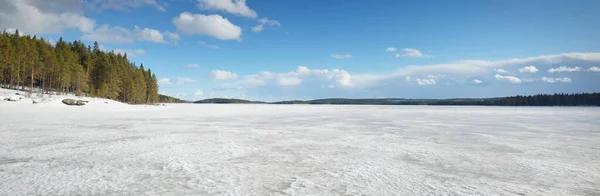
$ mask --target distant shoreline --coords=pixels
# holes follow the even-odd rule
[[[447,106],[600,106],[600,93],[578,93],[576,94],[545,94],[525,96],[518,96],[491,98],[463,98],[441,99],[414,99],[392,98],[370,99],[358,99],[336,98],[309,100],[305,101],[297,100],[272,102],[254,101],[239,99],[234,99],[218,98],[208,99],[192,102],[196,104],[277,104],[281,105],[292,104],[315,105],[424,105]]]

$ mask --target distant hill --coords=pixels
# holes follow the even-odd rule
[[[463,98],[441,99],[406,99],[402,98],[360,99],[333,98],[325,99],[308,100],[304,101],[300,100],[296,100],[273,102],[267,102],[253,101],[238,99],[231,99],[219,98],[207,99],[194,102],[195,103],[231,104],[321,104],[344,105],[468,105],[491,106],[600,106],[600,93],[588,93],[566,94],[543,94],[524,96],[498,97],[496,98]]]
[[[267,102],[253,101],[246,100],[240,99],[236,99],[218,98],[213,98],[211,99],[206,99],[193,102],[193,103],[202,104],[260,104],[265,103]]]
[[[340,98],[322,99],[303,101],[293,100],[295,101],[286,101],[274,102],[270,104],[323,104],[346,105],[470,105],[493,106],[600,106],[600,93],[578,93],[576,94],[544,94],[524,96],[518,96],[494,98],[464,98],[442,99],[409,99],[395,98],[373,99],[348,99]]]
[[[357,99],[335,98],[328,99],[322,99],[303,101],[293,100],[295,101],[286,101],[274,102],[271,104],[322,104],[345,105],[493,105],[494,101],[498,100],[498,98],[469,99],[413,99],[393,98],[371,99]]]
[[[159,94],[158,97],[159,97],[159,101],[157,102],[162,103],[189,103],[189,101],[187,101],[172,97],[165,95]]]

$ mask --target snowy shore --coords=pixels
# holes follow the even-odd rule
[[[90,101],[89,105],[79,107],[60,104],[61,96],[56,96],[38,104],[33,104],[25,98],[16,102],[0,101],[0,195],[600,195],[600,109],[584,107],[444,107],[410,106],[243,105],[213,105],[169,104],[165,106],[135,106],[93,98],[80,98]]]

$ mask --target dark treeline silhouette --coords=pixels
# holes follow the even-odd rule
[[[600,93],[580,93],[576,94],[543,94],[528,96],[518,96],[495,98],[475,98],[453,99],[399,99],[395,98],[379,99],[343,99],[339,98],[331,99],[323,99],[304,101],[288,101],[274,102],[271,104],[326,104],[349,105],[472,105],[495,106],[600,106]]]
[[[264,102],[258,102],[240,99],[236,99],[218,98],[213,98],[211,99],[206,99],[193,102],[193,103],[202,104],[212,103],[215,104],[242,104],[259,103],[266,103]]]
[[[499,105],[514,106],[600,106],[600,93],[587,93],[567,94],[562,94],[557,94],[547,95],[543,94],[531,96],[520,96],[506,97],[501,99]]]
[[[66,42],[61,38],[53,45],[46,40],[28,35],[21,36],[17,30],[14,34],[3,31],[0,37],[0,86],[13,89],[29,87],[32,94],[34,88],[38,88],[45,92],[51,91],[65,93],[70,92],[75,94],[107,98],[135,104],[154,103],[158,101],[158,87],[156,77],[150,70],[144,69],[143,65],[137,66],[127,59],[127,54],[118,54],[112,51],[108,52],[101,50],[96,41],[93,47],[87,46],[80,41]]]
[[[239,99],[230,99],[218,98],[208,99],[192,102],[203,104],[207,103],[230,104],[321,104],[344,105],[446,105],[501,106],[600,106],[600,93],[588,93],[566,94],[544,94],[525,96],[517,96],[494,98],[466,98],[444,99],[410,99],[394,98],[372,99],[353,99],[337,98],[310,100],[306,101],[298,100],[271,102],[252,101]]]
[[[159,94],[158,97],[158,102],[161,103],[190,103],[187,101],[183,100],[173,97],[165,95]]]

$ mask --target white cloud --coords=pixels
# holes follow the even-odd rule
[[[149,28],[141,28],[137,26],[130,30],[126,28],[115,26],[117,27],[111,27],[110,25],[104,24],[93,31],[84,34],[82,38],[89,41],[97,41],[103,43],[132,43],[136,41],[144,41],[156,43],[168,43],[165,39],[165,34],[170,42],[175,43],[179,41],[180,38],[178,34],[167,32],[162,33],[158,30]]]
[[[235,73],[229,71],[219,70],[212,70],[210,75],[213,80],[233,80],[238,78],[238,75]]]
[[[515,84],[519,84],[523,82],[522,80],[514,76],[504,76],[497,74],[495,74],[495,78],[498,80],[504,80],[509,82],[510,83]]]
[[[258,17],[258,15],[255,11],[248,7],[245,0],[197,0],[197,5],[199,9],[212,10],[218,10],[223,11],[241,16],[252,18]]]
[[[586,71],[593,72],[600,72],[600,67],[591,67]]]
[[[61,34],[66,29],[75,29],[81,32],[89,32],[93,30],[96,24],[93,19],[85,17],[82,12],[82,6],[81,2],[73,0],[58,0],[54,1],[38,0],[3,0],[0,5],[0,29],[17,29],[28,34]]]
[[[562,82],[563,83],[570,83],[573,81],[570,78],[566,77],[558,78],[554,78],[542,77],[542,81],[548,83]]]
[[[350,54],[332,54],[331,57],[335,59],[343,59],[352,58],[352,55]]]
[[[512,73],[504,69],[496,69],[495,71],[496,73],[505,74],[509,74],[514,75],[514,73]]]
[[[583,62],[587,63],[600,62],[600,53],[566,53],[560,54],[529,57],[525,58],[515,58],[503,60],[490,61],[482,60],[466,60],[443,64],[415,65],[403,66],[394,71],[382,74],[354,73],[350,73],[344,70],[318,69],[311,69],[305,66],[299,66],[291,72],[276,73],[274,72],[263,72],[251,75],[240,76],[240,80],[220,84],[229,88],[236,88],[241,86],[245,89],[258,88],[262,87],[269,88],[280,85],[278,81],[278,77],[295,77],[303,81],[298,85],[309,87],[298,89],[305,89],[325,87],[332,85],[336,87],[336,91],[344,91],[352,89],[352,91],[371,90],[383,88],[394,88],[409,84],[404,81],[415,81],[415,87],[419,82],[423,85],[428,84],[432,85],[434,80],[436,85],[460,85],[465,81],[470,84],[479,83],[473,79],[481,80],[481,84],[485,84],[492,80],[502,81],[508,83],[517,84],[540,81],[540,78],[535,79],[529,78],[521,78],[503,73],[493,74],[489,74],[495,72],[501,72],[512,69],[517,70],[522,67],[534,64],[538,70],[544,70],[554,65],[576,62]],[[494,82],[489,84],[493,86]]]
[[[147,28],[141,29],[137,26],[136,25],[134,29],[134,33],[140,40],[144,41],[148,41],[158,43],[165,43],[165,41],[161,32],[155,29],[151,29]]]
[[[146,54],[145,50],[141,49],[136,49],[132,50],[128,49],[114,49],[113,51],[117,54],[122,54],[120,55],[128,54],[126,55],[130,58],[134,58],[139,55],[143,55]]]
[[[520,73],[534,73],[538,72],[538,70],[535,66],[529,65],[531,66],[527,66],[520,69],[519,70]]]
[[[181,39],[179,34],[170,32],[165,32],[164,34],[166,37],[168,41],[168,42],[173,43],[179,43],[180,39]]]
[[[265,17],[258,20],[260,24],[257,25],[251,28],[252,31],[255,32],[261,32],[263,31],[265,26],[273,26],[277,27],[281,26],[281,23],[279,21],[273,20],[269,20],[269,19]]]
[[[478,79],[474,79],[473,78],[472,83],[477,84],[482,84],[483,82],[483,81]]]
[[[321,83],[321,86],[330,86],[330,85],[350,88],[354,87],[354,82],[369,79],[359,78],[356,80],[351,74],[344,70],[338,69],[326,70],[328,69],[311,69],[305,66],[298,66],[295,71],[284,73],[262,72],[258,74],[245,76],[239,83],[231,84],[229,85],[248,87],[248,88],[262,86],[270,84],[274,84],[280,86],[296,86],[302,84],[306,81],[309,83]]]
[[[198,90],[193,94],[196,96],[203,96],[204,94],[202,90]]]
[[[278,85],[283,86],[296,86],[301,84],[302,82],[303,81],[299,78],[294,76],[281,76],[277,78],[277,81]]]
[[[130,30],[120,27],[110,27],[109,25],[105,24],[96,29],[92,32],[87,33],[83,35],[82,39],[90,41],[95,41],[103,43],[130,43],[134,42],[134,38],[131,34]]]
[[[86,1],[92,8],[99,9],[123,10],[128,10],[131,8],[139,8],[145,6],[150,6],[154,7],[158,10],[163,12],[166,11],[166,7],[164,3],[161,3],[155,0],[89,0],[91,1]]]
[[[187,68],[200,68],[203,67],[198,64],[188,64],[184,66]]]
[[[465,60],[452,63],[425,65],[410,65],[399,69],[388,76],[393,77],[411,75],[420,75],[435,72],[433,73],[456,74],[463,75],[486,74],[503,67],[507,67],[520,66],[528,64],[542,64],[549,65],[572,61],[583,61],[596,62],[600,61],[600,53],[565,53],[561,54],[539,56],[524,58],[516,58],[504,60],[491,61],[479,60]]]
[[[413,57],[418,58],[427,57],[429,56],[425,55],[420,51],[416,49],[409,48],[405,48],[404,50],[403,48],[403,53],[399,53],[395,56],[396,58],[409,57]]]
[[[171,84],[171,82],[169,78],[162,78],[158,80],[157,83],[159,84],[163,84],[163,85],[167,84]]]
[[[384,51],[387,52],[396,52],[397,50],[397,49],[393,47],[389,47]]]
[[[181,77],[180,77],[176,79],[173,83],[174,84],[181,84],[194,83],[197,81],[189,78]]]
[[[571,67],[561,66],[557,68],[552,68],[548,70],[549,73],[553,73],[568,72],[578,72],[584,70],[580,67]]]
[[[417,79],[416,80],[418,84],[423,86],[428,85],[434,85],[436,84],[436,80],[432,78],[424,79],[419,78]]]
[[[178,32],[188,35],[196,35],[194,34],[207,35],[218,39],[225,40],[241,40],[242,31],[240,27],[233,24],[227,19],[219,15],[212,15],[192,14],[188,12],[182,12],[178,17],[173,19],[173,23],[176,27]]]
[[[281,23],[279,21],[275,20],[271,20],[265,17],[258,20],[261,24],[263,24],[271,26],[277,26],[277,27],[281,26]]]
[[[350,74],[347,71],[338,69],[333,69],[332,71],[334,75],[334,79],[338,82],[337,83],[345,87],[352,87],[352,78]]]
[[[262,32],[264,28],[263,24],[259,24],[255,26],[250,29],[254,32]]]
[[[177,85],[181,85],[190,83],[194,83],[197,82],[197,81],[190,78],[182,77],[180,77],[174,80],[170,80],[169,78],[162,78],[157,81],[158,84],[170,85],[174,84]]]
[[[199,41],[199,42],[201,45],[206,47],[210,49],[220,49],[220,47],[216,45],[208,44],[207,43],[203,41]]]

